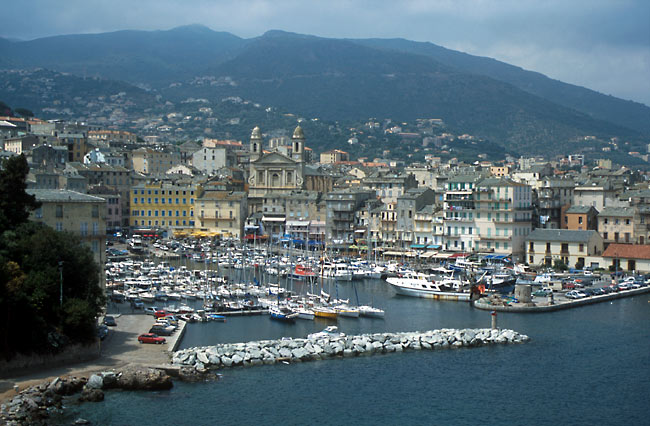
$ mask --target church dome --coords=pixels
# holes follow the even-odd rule
[[[298,125],[294,130],[292,138],[295,139],[303,139],[305,138],[304,135],[302,128]]]
[[[253,130],[251,135],[251,139],[260,139],[262,138],[261,133],[259,126],[256,126]]]

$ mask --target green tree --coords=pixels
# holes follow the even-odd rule
[[[26,192],[26,179],[29,169],[25,156],[22,154],[3,161],[0,173],[0,233],[13,228],[27,221],[31,210],[34,210],[40,206],[34,197]]]
[[[24,118],[30,118],[34,117],[34,113],[30,110],[25,108],[15,108],[14,113]]]
[[[71,233],[59,232],[41,224],[28,221],[29,212],[39,206],[34,197],[25,192],[28,168],[24,156],[16,156],[4,162],[0,175],[0,350],[6,359],[16,353],[45,352],[55,350],[68,341],[87,341],[95,338],[95,318],[106,301],[99,283],[100,268],[94,261],[92,251]]]

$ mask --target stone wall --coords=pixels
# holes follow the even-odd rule
[[[100,356],[100,340],[88,345],[76,344],[67,346],[64,350],[55,354],[35,354],[27,355],[19,354],[8,361],[0,357],[0,378],[4,378],[34,371],[39,369],[56,367],[95,359]]]

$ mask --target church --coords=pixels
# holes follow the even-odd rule
[[[255,200],[261,201],[264,196],[270,193],[277,194],[289,193],[294,190],[300,190],[304,188],[305,182],[304,175],[305,171],[304,152],[304,145],[305,139],[302,129],[299,125],[294,131],[291,140],[291,157],[276,151],[264,154],[262,134],[259,126],[253,129],[250,142],[250,159],[248,183],[249,187],[249,198],[252,203],[251,209],[255,212]]]

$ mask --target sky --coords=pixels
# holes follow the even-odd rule
[[[417,41],[426,41],[471,54],[490,57],[570,83],[590,88],[606,94],[650,105],[650,0],[298,0],[31,0],[27,2],[6,2],[0,14],[0,37],[30,39],[63,34],[96,33],[127,29],[146,30],[163,30],[182,25],[201,24],[218,31],[227,31],[244,38],[256,37],[272,29],[336,38],[404,38]]]

